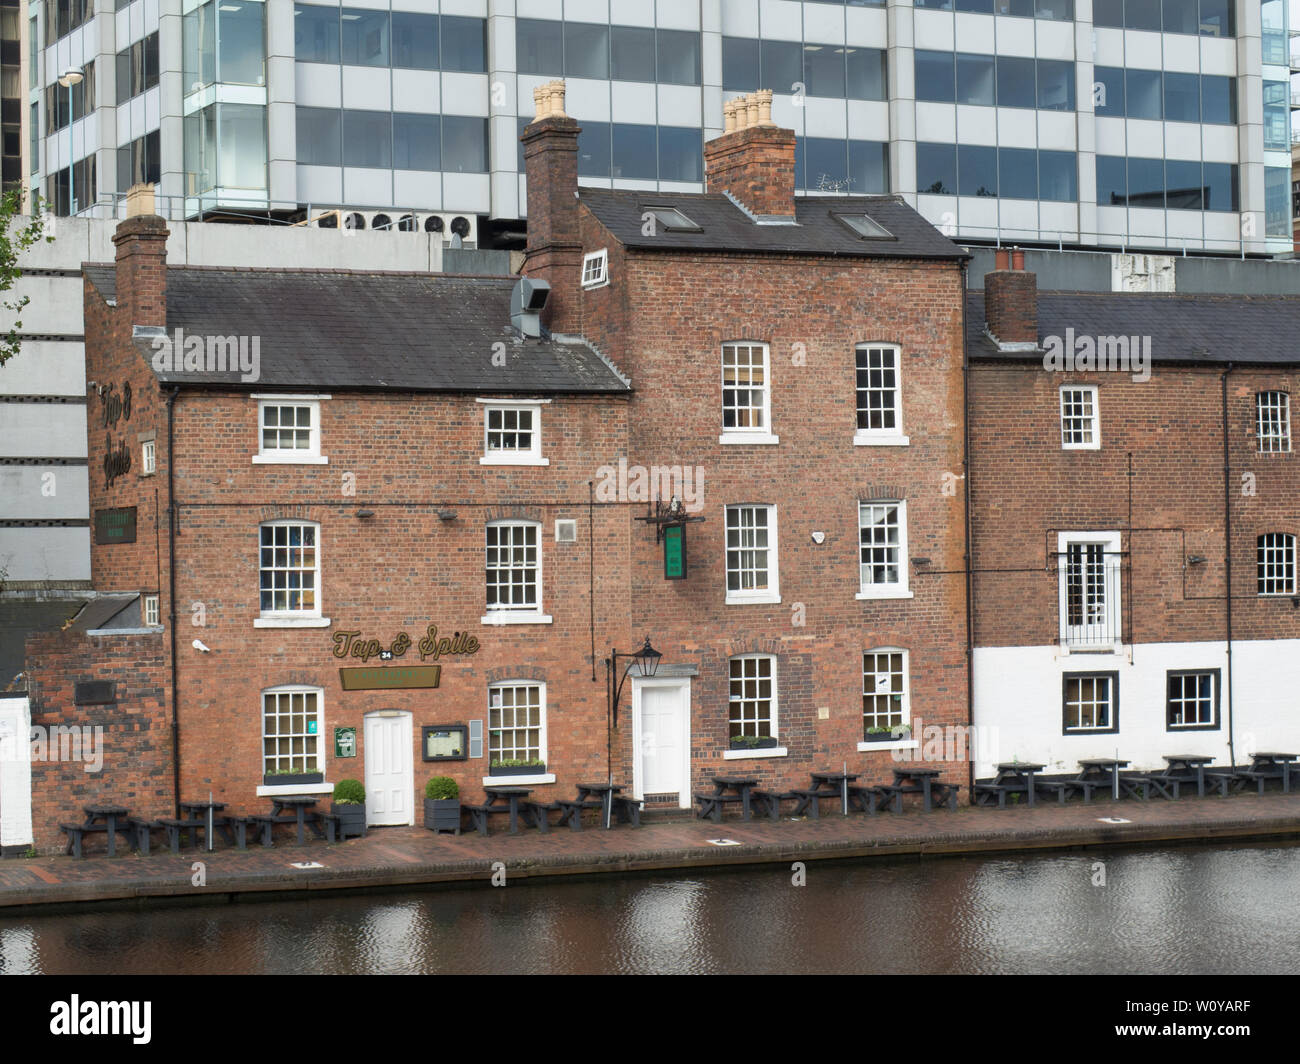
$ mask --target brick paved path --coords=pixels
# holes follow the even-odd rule
[[[650,823],[636,830],[622,825],[607,832],[591,825],[576,833],[561,828],[543,836],[530,828],[513,837],[500,828],[491,835],[436,836],[420,827],[372,829],[367,837],[342,844],[280,842],[270,850],[255,844],[243,852],[221,845],[210,853],[192,849],[141,855],[0,859],[0,908],[85,901],[210,894],[222,898],[232,894],[490,880],[493,862],[503,862],[510,878],[889,855],[966,853],[1239,838],[1300,839],[1300,793],[1166,801],[1049,805],[1001,810],[975,808],[848,817],[824,813],[820,820],[745,821],[726,819],[719,825],[697,819]],[[203,862],[207,885],[193,886],[194,862]],[[741,846],[715,846],[709,839],[730,838]],[[317,862],[322,868],[296,869],[293,862]],[[1130,823],[1111,825],[1099,818],[1120,816]]]

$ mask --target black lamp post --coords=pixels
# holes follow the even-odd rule
[[[639,665],[642,676],[653,677],[656,673],[662,654],[653,648],[647,636],[641,649],[631,654],[611,650],[610,656],[605,659],[607,675],[607,690],[609,694],[609,715],[607,731],[607,769],[612,784],[612,731],[617,725],[618,704],[623,686],[634,665]],[[631,659],[615,686],[614,677],[617,673],[617,660],[620,656]]]

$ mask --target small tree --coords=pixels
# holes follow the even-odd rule
[[[23,195],[21,187],[13,186],[0,195],[0,292],[9,292],[23,273],[17,264],[20,254],[42,239],[52,243],[54,236],[45,234],[44,202],[38,193],[32,192],[32,214],[25,224],[15,227],[15,223],[23,217],[21,213]],[[22,321],[17,317],[30,301],[30,296],[0,300],[0,310],[15,317],[7,333],[0,337],[0,367],[20,351],[19,333],[22,328]]]

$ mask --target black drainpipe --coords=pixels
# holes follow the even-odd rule
[[[1226,664],[1228,704],[1228,741],[1231,765],[1236,766],[1233,720],[1234,712],[1232,658],[1233,625],[1232,614],[1232,583],[1231,486],[1229,448],[1229,429],[1227,379],[1235,365],[1229,362],[1221,377],[1221,413],[1223,441],[1225,566],[1226,640]]]
[[[173,793],[174,817],[180,818],[179,796],[180,792],[180,757],[178,705],[177,638],[176,583],[175,579],[176,563],[175,536],[176,523],[174,495],[174,402],[179,392],[179,387],[174,387],[166,399],[168,440],[167,447],[169,554],[169,621],[171,652],[172,713],[171,719],[173,771]]]
[[[965,487],[965,513],[964,517],[965,557],[967,692],[967,734],[971,741],[967,750],[968,770],[967,790],[973,804],[975,775],[974,770],[974,753],[975,739],[973,709],[973,546],[971,530],[971,484],[969,414],[970,399],[967,321],[968,261],[962,261],[961,303],[961,318],[963,361],[963,467]]]

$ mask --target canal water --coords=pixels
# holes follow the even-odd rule
[[[0,917],[0,973],[98,974],[265,973],[1248,973],[1273,974],[1300,972],[1300,846],[1239,846],[883,862],[808,862],[803,886],[789,865],[703,873],[539,881],[446,890],[35,917]]]

